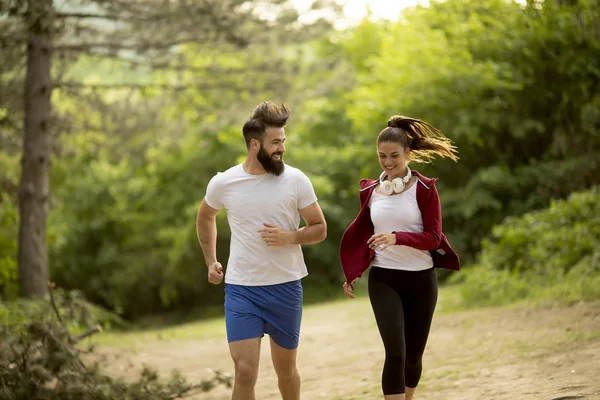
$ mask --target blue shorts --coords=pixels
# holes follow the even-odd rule
[[[261,286],[248,286],[229,284],[225,284],[225,317],[227,336],[229,342],[261,337],[266,333],[280,346],[287,349],[296,349],[298,345],[302,314],[302,303],[303,297],[301,281],[297,280],[280,284]]]

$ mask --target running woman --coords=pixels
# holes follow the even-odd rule
[[[435,184],[437,180],[428,178],[408,167],[409,162],[429,162],[438,155],[457,161],[456,149],[442,132],[420,120],[401,116],[392,116],[377,138],[377,151],[379,163],[383,171],[377,180],[360,180],[360,197],[361,207],[358,215],[345,232],[341,240],[340,259],[346,279],[343,288],[347,297],[352,298],[356,280],[371,266],[368,278],[368,294],[385,350],[385,360],[382,375],[382,388],[385,400],[411,400],[421,377],[423,356],[437,300],[438,289],[435,266],[458,270],[460,265],[458,257],[442,232],[442,219],[440,201]]]

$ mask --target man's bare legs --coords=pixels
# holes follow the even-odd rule
[[[271,356],[276,374],[277,372],[279,389],[282,395],[282,400],[300,400],[300,394],[301,380],[296,365],[297,349],[292,350],[279,347],[271,337]]]
[[[229,342],[230,353],[235,366],[235,375],[232,396],[232,400],[255,400],[254,388],[256,383],[258,372],[261,338],[254,338],[244,340]]]

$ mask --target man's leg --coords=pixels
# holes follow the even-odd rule
[[[300,280],[270,286],[265,311],[263,316],[265,321],[264,330],[271,337],[271,356],[278,379],[279,387],[283,400],[298,400],[300,396],[300,389],[301,383],[296,364],[297,349],[299,340],[302,316],[302,286]]]
[[[250,339],[235,341],[229,343],[230,352],[235,366],[235,376],[232,396],[232,400],[255,400],[254,388],[256,383],[258,372],[261,338]]]
[[[260,288],[226,284],[225,289],[225,318],[227,334],[231,356],[235,366],[235,376],[232,400],[255,400],[254,387],[257,380],[261,338],[264,334],[264,323],[260,316],[261,312],[256,302],[260,299]]]
[[[297,349],[287,349],[280,346],[271,338],[270,340],[271,350],[271,355],[275,371],[278,377],[278,381],[279,389],[282,395],[283,400],[300,400],[300,392],[301,382],[298,370],[296,365]]]

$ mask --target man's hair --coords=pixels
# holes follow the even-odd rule
[[[249,147],[251,139],[256,139],[262,142],[266,128],[271,127],[281,128],[285,126],[290,115],[290,111],[284,104],[278,105],[272,102],[265,101],[259,104],[254,110],[250,117],[243,126],[242,130],[246,143],[247,148]]]

